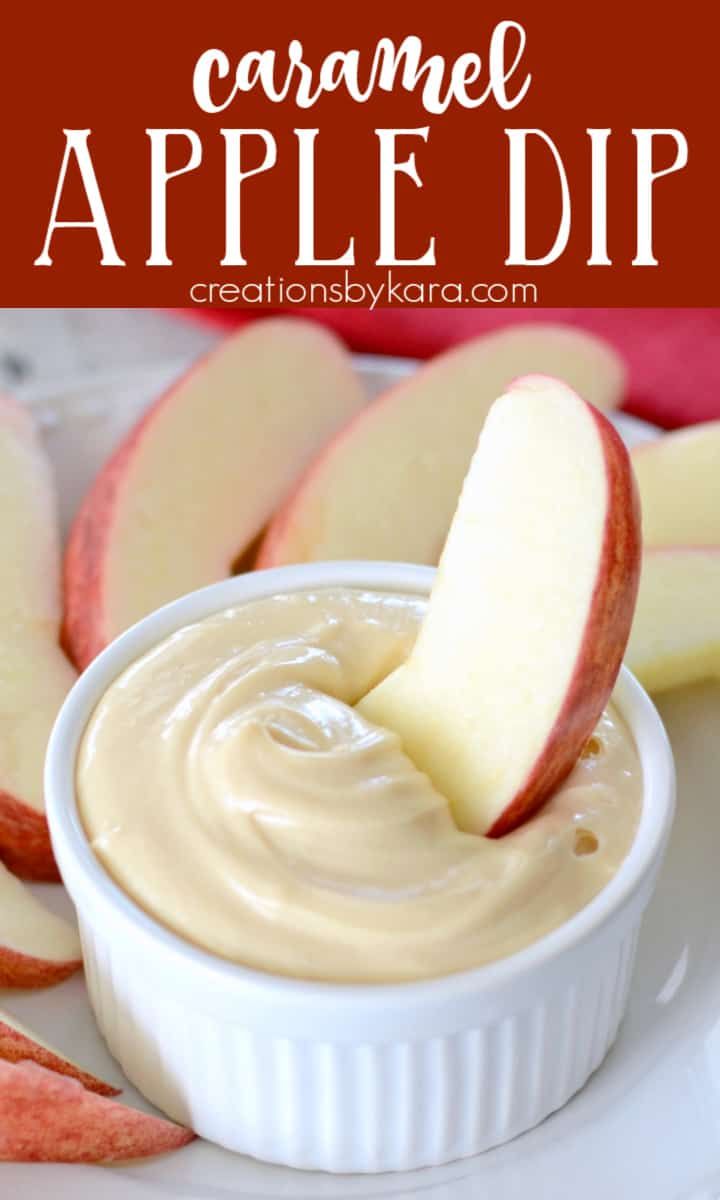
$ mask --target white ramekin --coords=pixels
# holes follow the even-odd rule
[[[603,891],[567,923],[522,951],[487,966],[428,981],[383,985],[322,984],[277,977],[230,963],[194,947],[151,919],[111,881],[92,853],[77,813],[74,784],[76,754],[83,730],[101,694],[127,665],[177,628],[235,604],[264,595],[330,585],[350,585],[425,595],[431,586],[433,570],[412,565],[351,562],[281,568],[238,576],[185,597],[147,617],[108,647],[83,674],[66,701],[51,737],[46,768],[46,792],[52,841],[63,878],[77,909],[90,997],[100,1029],[129,1079],[163,1112],[227,1148],[280,1164],[338,1172],[372,1172],[413,1169],[472,1155],[520,1134],[563,1105],[600,1065],[614,1039],[625,1008],[641,917],[652,893],[670,829],[674,804],[674,769],[668,741],[655,707],[633,677],[623,669],[614,698],[635,739],[642,765],[644,794],[641,821],[629,855]],[[188,879],[188,904],[192,903],[192,862],[177,863]]]

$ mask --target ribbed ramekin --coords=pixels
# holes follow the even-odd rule
[[[352,562],[289,567],[238,576],[185,597],[144,619],[107,648],[83,674],[63,706],[50,741],[46,770],[48,817],[57,861],[78,913],[90,998],[100,1029],[129,1079],[162,1111],[224,1147],[283,1165],[339,1172],[409,1170],[474,1154],[521,1134],[567,1102],[602,1061],[615,1038],[626,1004],[641,918],[652,893],[670,829],[674,804],[674,769],[668,741],[655,707],[633,677],[624,669],[613,697],[637,744],[643,772],[643,805],[639,828],[627,858],[601,893],[565,924],[523,950],[493,964],[432,980],[388,985],[323,984],[278,977],[235,965],[194,947],[150,918],[112,882],[92,853],[77,812],[74,782],[77,748],[90,715],[105,689],[133,660],[181,626],[247,600],[279,592],[342,585],[427,594],[434,572],[413,565]],[[189,902],[192,894],[192,863],[177,863],[187,873]]]

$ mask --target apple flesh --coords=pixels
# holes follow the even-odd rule
[[[87,1090],[78,1080],[55,1073],[34,1062],[9,1063],[0,1061],[0,1161],[87,1163],[108,1163],[157,1155],[186,1145],[194,1136],[192,1132],[165,1119],[149,1115]]]
[[[65,559],[63,644],[81,669],[114,637],[158,606],[232,573],[236,562],[247,552],[317,449],[364,404],[365,395],[347,354],[335,337],[309,322],[280,318],[261,321],[227,340],[154,404],[99,474],[73,524]]]
[[[720,547],[681,547],[648,548],[644,553],[638,601],[626,656],[627,664],[649,691],[657,693],[673,687],[720,676]]]
[[[409,379],[388,391],[359,414],[320,454],[270,526],[257,559],[258,568],[297,562],[349,558],[437,563],[479,434],[493,400],[519,375],[536,372],[558,377],[599,408],[614,408],[622,397],[625,378],[623,363],[607,345],[589,334],[556,325],[525,325],[477,338],[438,356]]]
[[[448,799],[460,828],[494,837],[508,832],[542,804],[571,770],[610,696],[628,639],[640,571],[640,522],[629,458],[621,440],[606,418],[559,381],[535,376],[520,380],[494,405],[483,430],[444,549],[425,620],[410,658],[359,702],[365,717],[398,733],[409,756]]]
[[[0,1009],[0,1059],[9,1062],[33,1061],[39,1065],[60,1074],[76,1079],[88,1090],[104,1096],[116,1096],[121,1091],[86,1071],[51,1047],[8,1013]]]
[[[638,446],[631,452],[640,494],[643,516],[643,537],[645,546],[701,546],[720,543],[720,420],[674,432]]]
[[[56,504],[51,470],[27,410],[4,397],[0,399],[0,543],[3,552],[2,583],[0,590],[0,823],[0,858],[21,876],[39,880],[58,879],[44,809],[42,773],[45,749],[53,721],[76,675],[57,644],[60,619],[60,556]]]
[[[27,888],[4,867],[0,864],[0,988],[28,988],[48,986],[60,982],[82,966],[79,937],[76,930],[66,921],[45,909]]]

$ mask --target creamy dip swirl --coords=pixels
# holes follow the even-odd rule
[[[405,755],[397,735],[367,722],[352,705],[408,655],[425,611],[425,599],[337,588],[258,599],[181,629],[131,666],[110,686],[91,718],[79,755],[77,778],[80,813],[95,853],[112,877],[146,912],[191,942],[228,959],[262,970],[307,979],[378,982],[432,977],[479,965],[516,951],[557,926],[586,904],[611,877],[631,846],[641,807],[641,772],[634,745],[620,718],[609,710],[570,777],[542,811],[514,832],[497,841],[459,831],[446,800]]]

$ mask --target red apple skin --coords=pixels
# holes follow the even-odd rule
[[[132,1109],[115,1101],[86,1090],[79,1081],[52,1072],[33,1062],[9,1063],[0,1061],[0,1161],[84,1163],[108,1163],[143,1158],[177,1149],[189,1143],[195,1136],[192,1132],[167,1120]]]
[[[84,1088],[99,1095],[109,1097],[118,1095],[120,1090],[94,1076],[38,1043],[32,1038],[0,1019],[0,1059],[10,1063],[25,1061],[32,1061],[45,1068],[59,1074],[78,1080]]]
[[[41,988],[51,986],[63,981],[82,967],[82,960],[53,961],[32,956],[0,944],[0,988]]]
[[[79,671],[84,670],[110,640],[104,629],[104,605],[102,567],[107,545],[112,535],[112,522],[117,497],[126,473],[126,466],[160,407],[170,401],[172,393],[167,393],[141,420],[98,475],[83,501],[72,526],[63,561],[64,612],[60,638],[61,647]]]
[[[570,773],[609,699],[617,677],[629,638],[640,579],[642,541],[639,497],[628,452],[616,430],[600,412],[588,404],[602,441],[608,485],[608,508],[601,559],[589,613],[576,663],[565,700],[543,749],[520,790],[487,832],[488,837],[502,837],[523,822],[546,801]]]
[[[47,822],[45,815],[5,791],[0,790],[0,858],[13,873],[24,879],[39,882],[60,882],[60,876],[53,854]]]
[[[102,651],[111,639],[104,625],[103,563],[107,547],[111,539],[116,503],[126,477],[128,464],[157,417],[172,403],[179,387],[185,387],[217,351],[211,350],[203,356],[174,384],[152,404],[123,440],[96,477],[85,496],[73,522],[63,559],[63,589],[64,609],[59,643],[70,660],[80,672]]]
[[[58,882],[60,877],[53,855],[47,822],[44,814],[0,787],[0,860],[20,878],[40,882]],[[32,426],[29,411],[8,396],[0,395],[0,414],[9,420],[12,425],[18,422],[26,430],[23,440],[28,438],[28,423]],[[30,433],[31,445],[35,442],[35,435]]]
[[[72,524],[63,560],[63,591],[64,609],[60,635],[61,648],[79,671],[83,671],[111,640],[104,627],[103,563],[107,546],[111,539],[116,502],[126,476],[127,466],[157,416],[173,401],[177,387],[183,386],[204,367],[208,354],[201,359],[153,404],[130,431],[96,477],[85,496]]]
[[[71,662],[82,672],[112,639],[105,625],[103,581],[103,560],[110,541],[117,501],[125,482],[128,464],[157,417],[173,402],[177,391],[188,384],[221,349],[223,345],[210,350],[195,363],[162,395],[149,408],[127,435],[99,473],[85,497],[73,522],[63,560],[63,589],[64,611],[60,634],[60,644]],[[250,543],[228,548],[227,575],[233,574],[233,564],[254,543]],[[323,331],[322,336],[335,344],[340,344],[333,334]]]
[[[282,546],[293,521],[296,499],[318,465],[319,459],[304,477],[298,487],[278,510],[272,519],[266,533],[261,542],[257,556],[252,566],[253,571],[271,568],[278,565],[285,565],[286,560],[279,555],[279,550]]]

